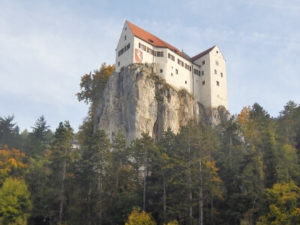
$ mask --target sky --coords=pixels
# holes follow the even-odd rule
[[[20,128],[30,130],[39,116],[43,115],[51,129],[55,130],[59,122],[69,120],[75,132],[87,114],[88,106],[82,102],[78,102],[75,94],[80,91],[79,87],[81,76],[99,68],[102,63],[114,64],[115,50],[124,22],[128,20],[182,50],[191,56],[195,55],[217,44],[226,58],[228,90],[228,109],[233,114],[238,114],[243,107],[252,105],[257,102],[273,117],[277,117],[286,103],[290,100],[300,103],[300,0],[294,0],[175,0],[35,0],[0,0],[0,117],[13,115]]]

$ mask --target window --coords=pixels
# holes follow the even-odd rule
[[[214,73],[217,74],[217,70],[215,68]]]
[[[219,65],[219,63],[220,62],[216,61],[216,65]]]
[[[128,44],[120,50],[118,52],[118,56],[120,56],[127,51],[130,47],[130,43]]]
[[[205,85],[205,81],[202,81],[202,85]]]
[[[185,64],[185,68],[190,71],[191,71],[191,66],[190,66],[187,64]]]
[[[148,53],[149,53],[153,55],[154,55],[154,51],[148,47],[146,47],[147,54]]]
[[[216,51],[217,55],[219,52],[220,51]]]
[[[126,34],[124,37],[124,40],[126,40],[127,36],[126,38]]]
[[[163,52],[161,51],[157,51],[156,54],[157,57],[163,57]]]
[[[221,73],[221,77],[223,77],[223,73],[221,71],[220,75]]]
[[[204,76],[204,71],[202,71],[202,76]]]
[[[221,86],[220,85],[219,81],[216,81],[217,86]]]
[[[146,51],[147,47],[144,45],[140,43],[139,44],[139,48],[145,51]]]
[[[127,30],[127,27],[126,27],[123,29]]]
[[[182,65],[180,66],[184,67],[184,62],[179,59],[177,61],[179,65]]]
[[[194,69],[194,74],[198,75],[199,77],[200,75],[200,71],[196,69]]]
[[[173,73],[171,73],[171,76],[173,76]]]
[[[120,61],[118,61],[118,66],[120,66]]]
[[[160,69],[160,73],[163,73],[163,69]]]
[[[202,63],[203,66],[205,64],[205,60],[203,60]]]
[[[169,53],[168,54],[168,58],[174,61],[175,61],[175,57]]]
[[[185,84],[187,84],[187,81],[185,81]]]
[[[176,74],[178,74],[178,69],[174,70],[176,71]]]

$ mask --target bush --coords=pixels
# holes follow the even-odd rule
[[[128,218],[128,220],[125,225],[156,225],[156,223],[151,217],[151,215],[143,211],[141,211],[138,209],[134,209],[130,214]]]

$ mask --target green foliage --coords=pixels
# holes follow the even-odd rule
[[[37,120],[32,128],[32,132],[28,133],[25,138],[25,141],[24,148],[27,154],[32,157],[37,157],[44,154],[45,151],[50,148],[50,144],[52,136],[52,133],[48,126],[44,116],[40,116]]]
[[[0,117],[0,148],[2,145],[2,147],[6,145],[7,146],[10,148],[20,148],[21,143],[21,138],[19,134],[19,127],[13,122],[14,118],[14,116],[9,116],[5,117]]]
[[[125,138],[121,132],[115,133],[110,141],[103,130],[96,130],[94,126],[95,119],[93,109],[96,105],[112,70],[105,65],[97,73],[88,75],[83,80],[80,99],[91,104],[89,115],[80,128],[76,137],[68,121],[60,124],[53,135],[49,129],[44,118],[40,117],[34,125],[32,132],[23,131],[21,139],[16,125],[11,118],[1,118],[0,131],[5,128],[11,135],[6,136],[3,142],[11,145],[0,148],[0,186],[9,179],[25,179],[30,192],[33,205],[28,223],[34,225],[67,224],[78,225],[109,224],[118,225],[138,223],[144,219],[151,224],[154,220],[159,224],[213,224],[225,225],[300,224],[299,190],[300,178],[300,106],[292,102],[288,102],[278,118],[273,118],[258,104],[244,108],[237,117],[231,117],[225,109],[218,109],[221,120],[218,126],[211,127],[206,124],[191,121],[176,134],[169,129],[156,141],[146,133],[131,143],[126,143]],[[72,143],[75,136],[80,144],[80,149],[72,149]],[[17,218],[13,224],[26,224],[25,216]],[[5,193],[4,201],[0,200],[0,205],[8,204],[10,200]],[[136,206],[152,214],[151,215],[135,210]],[[158,81],[163,95],[164,85]],[[17,145],[21,146],[21,151],[12,147]],[[131,220],[127,216],[131,213]],[[3,140],[3,131],[0,140]]]
[[[140,210],[136,209],[134,209],[131,213],[128,218],[128,221],[124,224],[127,225],[156,225],[155,221],[153,221],[153,220],[149,214],[144,211],[140,212]]]
[[[27,225],[27,218],[29,217],[31,208],[32,206],[30,198],[30,194],[26,184],[23,180],[19,180],[14,178],[7,178],[0,189],[0,223],[10,225]]]

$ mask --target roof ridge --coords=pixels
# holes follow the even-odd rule
[[[177,48],[165,41],[153,34],[134,24],[127,20],[126,21],[128,24],[130,29],[134,35],[152,45],[158,47],[164,47],[168,48],[178,54],[182,56],[183,56],[183,53]],[[152,40],[153,39],[155,40]]]
[[[215,45],[211,47],[196,55],[192,57],[191,56],[191,61],[194,61],[199,58],[209,53],[210,51],[211,53],[211,50],[215,48],[217,45]]]

